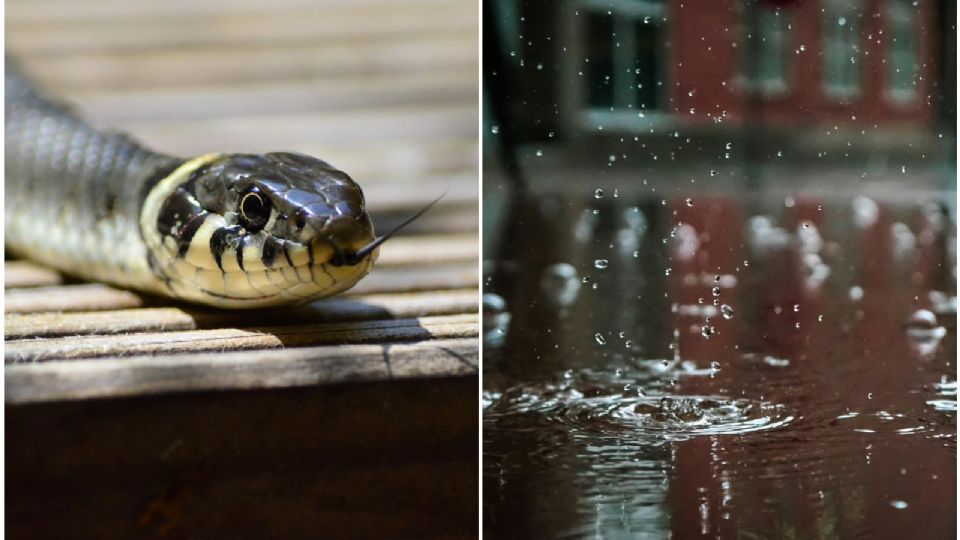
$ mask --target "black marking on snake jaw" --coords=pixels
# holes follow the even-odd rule
[[[192,219],[181,228],[178,238],[178,251],[177,256],[180,258],[184,258],[189,250],[193,238],[202,225],[205,221],[209,213],[203,212]]]
[[[289,253],[287,247],[286,243],[283,243],[282,246],[284,255],[290,267],[294,267],[295,266]]]
[[[236,248],[242,227],[235,225],[236,226],[223,227],[214,232],[211,236],[209,246],[212,254],[219,269],[223,272],[222,261],[222,254],[228,248]]]
[[[236,257],[239,268],[244,272],[243,257],[243,250],[246,239],[246,236],[241,236],[238,241],[236,249]]]
[[[268,268],[272,268],[280,242],[269,237],[264,241],[262,250],[261,259],[264,265]]]
[[[177,237],[182,236],[185,226],[198,216],[205,213],[193,194],[181,186],[165,200],[160,209],[157,219],[157,230],[162,237],[170,236]]]

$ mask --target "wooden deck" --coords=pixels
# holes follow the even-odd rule
[[[39,84],[70,102],[97,125],[128,132],[155,149],[186,157],[213,151],[297,151],[323,157],[362,184],[378,230],[385,230],[446,190],[446,198],[400,236],[385,245],[373,273],[342,297],[286,310],[222,311],[181,304],[95,283],[83,283],[23,260],[5,261],[5,342],[7,534],[13,537],[430,537],[469,537],[478,534],[478,320],[477,5],[459,0],[211,1],[17,0],[6,3],[7,50]]]

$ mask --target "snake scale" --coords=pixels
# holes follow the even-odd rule
[[[360,187],[345,173],[319,159],[295,153],[212,154],[186,159],[153,152],[125,134],[97,131],[61,102],[46,97],[8,61],[5,76],[5,238],[8,251],[79,277],[198,303],[227,308],[258,307],[298,302],[334,295],[349,289],[372,270],[381,243],[400,227],[377,239]],[[429,205],[404,224],[424,213]]]

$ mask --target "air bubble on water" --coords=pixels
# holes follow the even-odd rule
[[[616,156],[611,154],[608,158],[608,161],[611,162],[615,162],[617,158],[616,157]]]
[[[639,258],[640,254],[640,252],[638,251],[634,251],[633,253],[633,257],[635,258]]]
[[[749,267],[749,262],[748,260],[744,260],[743,262],[743,266],[745,267]]]
[[[598,333],[596,333],[594,337],[595,337],[596,342],[600,345],[604,345],[606,344],[606,340],[602,334]]]
[[[672,269],[668,267],[668,268],[665,269],[665,275],[668,276],[671,274]]]
[[[708,326],[703,326],[701,329],[701,333],[704,337],[709,339],[710,337],[716,333],[715,328],[712,326],[706,325]]]
[[[542,63],[538,63],[536,67],[538,71],[543,69],[543,67]]]
[[[630,340],[626,340],[625,343],[625,348],[628,349],[632,349],[633,345],[633,342]]]
[[[536,156],[538,157],[542,157],[543,155],[543,154],[542,150],[538,150],[540,149],[536,150]]]
[[[858,301],[862,299],[864,295],[864,291],[860,286],[854,285],[849,290],[849,295],[850,299],[854,301]]]
[[[607,268],[609,263],[610,262],[606,259],[596,259],[594,262],[594,267],[602,270]]]
[[[594,193],[594,198],[598,199],[602,198],[604,196],[604,192],[601,188],[597,188]]]
[[[686,206],[691,207],[693,206],[693,203],[692,198],[687,197],[685,201],[686,205]]]
[[[499,133],[499,127],[495,125],[493,126],[491,126],[490,130],[491,134],[496,135]]]
[[[818,322],[822,322],[824,317],[821,313],[817,318]]]
[[[726,304],[721,305],[721,313],[724,319],[732,319],[734,315],[734,311],[733,308]]]
[[[794,304],[793,309],[794,312],[799,312],[800,307],[799,304]]]

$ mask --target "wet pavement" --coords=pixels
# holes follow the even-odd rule
[[[522,227],[506,233],[499,260],[488,260],[485,305],[483,505],[485,534],[500,538],[952,538],[956,536],[956,299],[955,224],[938,201],[904,204],[857,196],[827,200],[798,196],[764,201],[694,193],[666,198],[616,196],[610,191],[543,196],[521,206]]]

